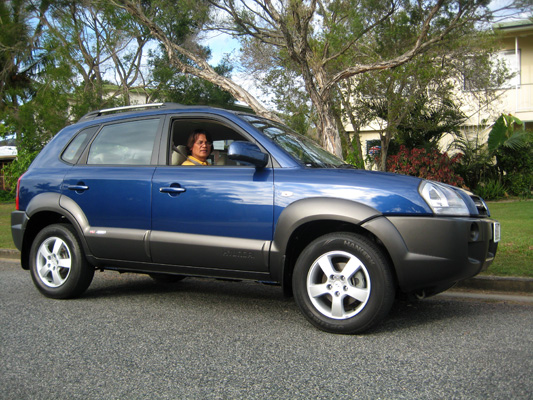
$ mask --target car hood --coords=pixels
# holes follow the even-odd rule
[[[373,208],[382,213],[395,215],[408,214],[424,214],[431,215],[432,211],[419,194],[418,189],[422,179],[405,175],[352,169],[344,169],[282,168],[275,171],[275,184],[276,204],[284,207],[295,201],[307,198],[317,197],[340,198],[362,203]]]

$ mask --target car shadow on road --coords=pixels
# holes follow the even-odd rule
[[[258,299],[265,298],[270,299],[283,298],[281,286],[267,285],[259,282],[209,278],[188,277],[181,281],[167,283],[154,280],[147,275],[139,274],[118,274],[106,272],[95,279],[90,287],[82,297],[87,298],[135,296],[163,294],[181,296],[185,294],[198,294],[209,297],[221,296],[230,298],[234,296]]]
[[[461,300],[455,299],[444,299],[435,297],[431,297],[426,299],[409,301],[401,300],[397,300],[394,304],[388,316],[383,323],[375,328],[374,333],[398,331],[405,329],[412,329],[418,327],[434,326],[437,323],[442,326],[446,321],[456,321],[465,319],[474,318],[480,314],[480,310],[475,304],[459,307],[459,304],[464,304]]]
[[[156,282],[147,275],[131,274],[117,274],[107,272],[96,276],[93,283],[82,299],[87,302],[105,298],[120,298],[138,302],[156,296],[158,302],[169,305],[178,304],[182,307],[206,307],[212,309],[220,308],[220,312],[231,313],[232,308],[237,315],[249,308],[250,312],[260,313],[266,317],[275,318],[280,310],[293,314],[289,320],[303,320],[293,299],[284,296],[280,287],[272,286],[250,281],[236,281],[207,278],[187,278],[182,281],[171,283]],[[396,300],[387,318],[366,334],[377,334],[428,326],[450,320],[474,317],[480,312],[475,306],[457,307],[461,300],[455,299],[432,298],[410,302]]]

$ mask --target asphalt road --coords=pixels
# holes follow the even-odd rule
[[[188,279],[173,285],[157,284],[145,276],[108,272],[96,274],[93,283],[83,298],[65,301],[47,299],[37,292],[27,271],[23,271],[16,262],[0,261],[0,399],[350,399],[532,399],[533,392],[533,304],[438,297],[415,303],[397,303],[386,321],[370,334],[352,336],[334,335],[318,331],[301,316],[293,300],[284,298],[280,288],[248,282],[239,283],[204,279]]]

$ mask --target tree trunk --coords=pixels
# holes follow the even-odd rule
[[[353,109],[350,102],[352,97],[351,91],[348,91],[349,98],[347,99],[344,94],[342,90],[340,90],[340,95],[341,101],[344,111],[348,116],[353,129],[354,138],[350,140],[349,133],[345,132],[348,142],[352,145],[352,147],[355,151],[356,158],[358,165],[360,164],[364,166],[364,160],[360,135],[360,130],[361,122],[355,121]],[[355,146],[352,144],[355,140]]]
[[[336,119],[332,110],[331,105],[327,102],[320,102],[320,104],[315,104],[318,114],[318,124],[317,128],[320,134],[322,147],[328,151],[342,159],[343,157],[341,139],[338,130]]]
[[[384,130],[384,134],[380,134],[381,145],[380,158],[380,163],[378,167],[379,170],[384,172],[387,170],[386,165],[389,146],[392,135],[392,133],[389,129],[388,127]]]
[[[320,69],[313,75],[310,68],[306,64],[302,68],[302,74],[307,91],[310,95],[310,99],[318,115],[317,129],[321,142],[322,147],[331,153],[343,159],[341,138],[339,132],[331,98],[331,93],[329,90],[323,91],[319,91],[325,80],[325,71]]]

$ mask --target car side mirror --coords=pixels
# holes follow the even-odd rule
[[[266,166],[268,162],[268,155],[261,151],[261,149],[255,144],[250,142],[240,141],[236,141],[231,143],[228,150],[228,158],[235,161],[239,161],[249,163],[253,165],[257,168],[262,168]]]

